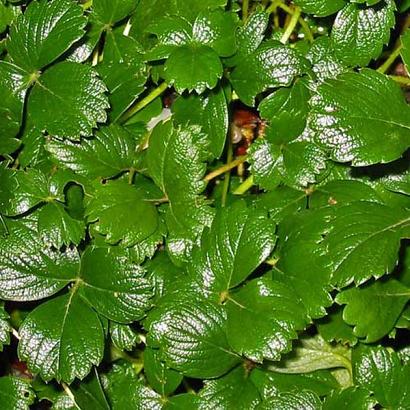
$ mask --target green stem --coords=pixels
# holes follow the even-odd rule
[[[245,162],[247,158],[246,154],[245,156],[241,156],[236,159],[235,160],[224,165],[216,169],[205,176],[204,180],[208,182],[209,181],[217,177],[222,174],[227,172],[241,164]]]
[[[389,77],[396,82],[401,85],[406,87],[410,87],[410,78],[402,76],[400,76],[390,75]]]
[[[402,44],[400,44],[390,55],[387,59],[377,70],[378,72],[382,73],[386,73],[391,66],[398,57],[400,54],[402,48]]]
[[[249,4],[249,0],[242,0],[242,20],[245,21],[247,20],[248,16]]]
[[[233,193],[235,195],[241,195],[245,193],[254,185],[254,181],[253,176],[249,176]]]
[[[301,15],[301,10],[299,7],[295,7],[295,10],[289,23],[285,31],[280,40],[282,44],[286,44],[295,29]]]
[[[227,196],[230,184],[230,167],[225,173],[224,185],[223,186],[222,196],[221,203],[222,207],[225,207],[227,198]],[[231,137],[229,135],[227,158],[227,164],[229,164],[232,162],[233,154],[233,149]]]
[[[163,82],[149,94],[146,97],[139,101],[127,111],[123,114],[119,121],[122,125],[123,124],[127,121],[134,115],[145,107],[149,104],[159,96],[168,88],[168,84],[165,82]]]
[[[67,395],[71,400],[75,407],[76,408],[80,410],[82,410],[81,409],[76,402],[75,397],[68,385],[66,383],[62,383],[61,385],[63,389]]]
[[[128,178],[128,182],[131,186],[133,184],[134,178],[136,171],[136,169],[132,167],[129,170]]]

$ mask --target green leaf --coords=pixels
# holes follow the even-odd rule
[[[147,157],[148,172],[156,184],[163,192],[170,202],[166,212],[166,221],[169,232],[168,250],[174,259],[181,261],[185,260],[193,245],[201,234],[205,226],[209,226],[213,217],[213,211],[207,204],[201,194],[205,188],[205,183],[203,179],[206,169],[204,162],[206,154],[206,136],[200,132],[199,128],[194,126],[173,128],[172,122],[168,122],[157,125],[151,134]]]
[[[267,120],[266,138],[271,142],[279,144],[289,142],[297,138],[305,130],[307,116],[309,109],[308,102],[310,98],[310,93],[304,81],[298,81],[290,88],[281,88],[262,100],[258,108],[263,119]]]
[[[394,13],[396,8],[393,0],[384,0],[381,6],[371,7],[362,7],[355,4],[348,4],[338,13],[332,29],[331,39],[336,56],[343,62],[348,65],[355,66],[366,66],[373,59],[377,58],[381,53],[384,44],[388,44],[390,37],[390,31],[395,23],[395,17]]]
[[[240,284],[269,256],[276,242],[275,226],[267,217],[264,211],[257,211],[247,207],[243,202],[238,202],[229,207],[219,210],[209,230],[205,231],[202,237],[200,247],[194,251],[189,269],[192,278],[199,283],[202,289],[207,292],[212,292],[219,295]]]
[[[332,272],[332,279],[334,284],[341,287],[346,286],[354,281],[357,285],[363,283],[372,277],[376,279],[393,270],[396,264],[401,237],[409,237],[410,219],[408,213],[399,209],[371,202],[362,201],[339,207],[335,211],[335,218],[332,222],[333,227],[324,240],[322,246],[327,249],[326,253]]]
[[[174,392],[182,382],[183,376],[174,370],[168,368],[165,363],[161,361],[161,357],[158,351],[147,346],[144,351],[144,373],[151,387],[155,389],[162,397],[167,396]]]
[[[345,0],[295,0],[295,4],[301,7],[302,11],[309,14],[313,14],[319,17],[325,17],[331,15],[335,13],[344,7],[346,3]]]
[[[133,330],[129,325],[119,323],[111,321],[110,320],[109,327],[111,339],[113,343],[118,349],[131,351],[140,340],[138,335]]]
[[[343,310],[340,306],[338,308],[330,311],[327,316],[323,318],[316,322],[317,328],[319,333],[327,343],[335,342],[340,343],[345,345],[347,344],[353,346],[357,343],[357,337],[353,333],[353,328],[346,323],[343,319]]]
[[[398,356],[395,352],[391,352],[387,349],[382,347],[364,348],[353,351],[354,383],[365,388],[374,393],[374,396],[380,405],[387,408],[404,409],[410,406],[410,387],[408,382],[410,375],[410,365],[402,365]]]
[[[202,399],[201,402],[205,408],[236,409],[255,409],[261,401],[259,393],[257,389],[250,378],[249,378],[245,368],[240,366],[221,378],[212,380],[206,381],[204,387],[199,394]]]
[[[195,90],[199,94],[204,92],[207,88],[211,89],[215,87],[218,81],[222,76],[223,66],[216,52],[208,46],[192,44],[188,44],[180,47],[172,52],[165,65],[164,77],[166,81],[174,86],[180,94],[185,90],[191,91]]]
[[[332,345],[325,342],[319,335],[311,337],[303,336],[295,343],[294,350],[288,354],[282,357],[281,361],[277,363],[273,363],[269,365],[269,370],[277,372],[290,374],[305,373],[323,369],[331,369],[340,367],[351,368],[350,359],[350,349],[339,345]]]
[[[410,31],[408,28],[402,35],[400,38],[401,44],[402,47],[400,51],[400,55],[405,66],[406,72],[409,73],[410,67]]]
[[[0,405],[3,410],[29,410],[29,406],[34,403],[35,398],[35,394],[31,388],[29,381],[19,378],[8,376],[0,378]]]
[[[19,331],[21,338],[19,345],[19,359],[26,361],[30,370],[34,373],[38,373],[46,381],[53,379],[70,383],[76,378],[82,379],[90,372],[92,365],[98,365],[102,359],[104,347],[104,333],[99,317],[80,297],[74,290],[70,293],[45,302],[31,312],[24,321]]]
[[[39,234],[47,246],[53,246],[58,249],[64,245],[68,245],[72,244],[77,245],[84,239],[85,233],[85,226],[84,222],[74,219],[68,214],[63,205],[55,201],[47,204],[38,211],[38,230]]]
[[[298,338],[296,331],[303,329],[307,324],[306,312],[303,305],[295,296],[294,292],[284,284],[265,277],[261,279],[251,281],[238,291],[230,294],[226,305],[227,313],[227,335],[229,343],[235,351],[255,362],[261,362],[265,359],[272,360],[279,360],[281,354],[290,350],[292,345],[290,340]]]
[[[104,58],[102,63],[97,66],[97,69],[108,89],[110,93],[109,97],[111,108],[109,115],[114,122],[118,120],[123,113],[130,107],[135,100],[145,89],[144,85],[148,76],[148,71],[143,56],[140,44],[133,39],[115,31],[111,31],[107,33],[104,50]]]
[[[19,8],[7,3],[0,3],[0,34],[1,32],[2,34],[21,12]]]
[[[307,410],[316,410],[321,408],[321,402],[319,398],[315,393],[308,391],[298,391],[290,393],[281,393],[273,397],[263,401],[261,405],[258,408],[262,410],[296,410],[300,409]]]
[[[42,0],[31,2],[23,14],[19,16],[15,22],[11,25],[9,39],[7,45],[8,52],[13,62],[20,67],[30,73],[34,73],[50,64],[66,51],[72,45],[84,35],[83,29],[87,21],[83,14],[82,8],[74,2],[67,0]]]
[[[163,305],[152,312],[149,318],[148,337],[152,346],[159,347],[161,356],[168,366],[177,370],[190,377],[201,378],[211,378],[221,376],[239,362],[239,358],[231,350],[226,339],[225,326],[227,317],[224,307],[209,301],[196,298],[194,301],[187,299],[181,294],[180,298]]]
[[[105,122],[107,118],[106,110],[109,106],[105,93],[106,87],[91,67],[73,62],[65,61],[52,66],[41,76],[32,89],[28,103],[28,111],[36,127],[56,137],[79,140],[81,136],[91,136],[93,128],[97,128],[97,123]]]
[[[93,12],[100,21],[100,22],[108,27],[130,15],[135,8],[136,4],[134,0],[93,0],[92,6],[93,8]]]
[[[10,342],[10,333],[12,329],[12,328],[9,322],[9,316],[5,310],[4,308],[4,304],[0,303],[0,353],[3,349],[4,345],[8,345]]]
[[[306,64],[296,51],[275,41],[266,41],[260,45],[257,49],[243,58],[230,75],[231,84],[241,100],[246,104],[252,106],[257,95],[269,89],[284,86],[289,86],[295,77],[301,75],[306,69]]]
[[[124,363],[118,364],[118,362],[113,365],[113,367],[107,375],[103,375],[103,383],[106,395],[112,410],[124,410],[149,409],[160,410],[162,407],[162,402],[161,397],[151,389],[143,385],[141,381],[138,380],[137,375],[130,363]]]
[[[0,61],[0,132],[1,136],[0,145],[0,154],[7,154],[14,152],[13,145],[19,145],[14,138],[19,132],[22,120],[23,110],[23,106],[29,82],[28,74],[23,70],[14,64],[4,61]],[[8,146],[12,146],[10,150],[6,149]]]
[[[310,125],[316,133],[316,140],[331,152],[332,159],[341,162],[351,162],[353,166],[362,166],[391,161],[400,157],[410,144],[410,124],[408,120],[408,107],[403,98],[400,88],[384,75],[370,70],[364,70],[360,73],[348,73],[342,74],[335,80],[329,79],[320,86],[311,101],[312,110],[310,118]],[[384,101],[382,110],[378,101]]]
[[[47,247],[34,230],[17,221],[8,221],[7,226],[9,233],[0,242],[0,298],[8,300],[23,301],[38,300],[52,295],[62,289],[76,276],[78,269],[78,255],[77,250],[67,248],[64,253]]]
[[[140,266],[130,263],[124,252],[122,252],[116,249],[111,251],[106,248],[92,248],[82,253],[81,262],[80,276],[83,282],[81,288],[82,293],[90,304],[100,313],[110,319],[122,323],[128,323],[140,319],[150,306],[150,299],[152,295],[152,287],[150,281],[144,278],[144,270]]]
[[[349,324],[355,326],[353,331],[356,337],[365,338],[365,342],[370,343],[377,341],[389,333],[392,329],[407,302],[410,298],[410,293],[409,289],[398,281],[393,279],[385,281],[378,281],[359,288],[351,288],[343,291],[337,295],[336,300],[337,303],[346,305],[343,312],[343,319]]]
[[[269,142],[265,139],[261,139],[253,143],[248,151],[249,155],[249,162],[251,165],[251,172],[254,177],[255,183],[262,188],[269,190],[276,188],[282,181],[295,188],[306,187],[310,184],[316,182],[317,177],[326,167],[327,163],[327,159],[326,155],[320,147],[310,142],[299,139],[288,144],[275,145]]]
[[[95,228],[97,232],[106,236],[106,241],[111,244],[115,244],[120,241],[125,246],[131,246],[145,239],[153,233],[154,233],[158,225],[158,215],[154,205],[146,200],[143,193],[134,186],[130,185],[123,181],[110,181],[105,184],[100,184],[96,186],[95,193],[88,206],[86,212],[89,222],[96,222]]]
[[[340,387],[338,383],[328,370],[320,370],[308,373],[294,374],[287,374],[274,372],[258,368],[255,368],[250,375],[252,381],[257,387],[263,400],[277,395],[281,393],[302,390],[308,390],[313,392],[320,396],[326,396],[333,390]]]
[[[54,139],[47,143],[46,148],[52,154],[53,158],[58,165],[72,170],[80,175],[91,178],[111,178],[131,168],[135,165],[136,157],[135,153],[137,141],[132,134],[122,127],[115,125],[111,125],[108,127],[102,127],[96,132],[94,137],[90,139],[83,139],[79,142],[61,141]]]
[[[323,404],[323,410],[327,410],[340,409],[344,408],[347,409],[368,410],[370,408],[374,408],[375,403],[374,399],[370,397],[369,391],[363,388],[350,387],[344,390],[332,392],[325,400]]]
[[[224,148],[228,131],[229,122],[228,119],[228,108],[226,99],[223,88],[219,87],[201,96],[193,94],[182,96],[175,101],[172,106],[173,116],[175,123],[182,126],[190,124],[194,124],[200,126],[203,133],[206,135],[209,142],[209,149],[211,159],[220,157]]]

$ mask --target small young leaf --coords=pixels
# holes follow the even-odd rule
[[[131,351],[138,342],[139,338],[138,336],[129,325],[124,324],[110,321],[109,325],[109,329],[112,342],[118,349]]]

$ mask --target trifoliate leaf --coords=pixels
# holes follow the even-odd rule
[[[18,146],[18,142],[14,138],[19,131],[22,122],[23,106],[29,82],[28,73],[17,66],[11,63],[4,61],[0,61],[0,131],[1,135],[0,144],[0,154],[8,154],[13,152]],[[6,149],[8,147],[12,148],[10,150]]]
[[[97,127],[97,123],[105,122],[107,118],[106,110],[109,106],[105,92],[106,88],[102,81],[98,78],[96,73],[90,66],[66,61],[52,66],[37,81],[31,92],[28,104],[28,111],[35,125],[41,130],[46,131],[53,136],[75,140],[79,140],[81,136],[87,137],[92,135],[92,130]]]
[[[102,127],[96,132],[94,137],[89,139],[83,139],[79,142],[60,141],[55,139],[47,143],[46,148],[52,155],[54,159],[59,166],[66,167],[83,176],[91,178],[108,178],[116,176],[132,167],[135,163],[136,140],[128,131],[117,125],[112,125],[108,127]]]
[[[301,7],[302,11],[309,14],[313,14],[320,17],[325,17],[334,14],[345,6],[346,3],[345,0],[295,0],[295,4]]]
[[[326,168],[327,160],[326,155],[322,149],[317,145],[307,141],[299,140],[286,144],[275,145],[269,142],[265,139],[261,139],[253,143],[249,151],[249,162],[251,165],[251,172],[254,177],[255,183],[262,188],[269,190],[277,187],[282,181],[293,187],[306,187],[310,184],[316,182],[317,176]]]
[[[155,22],[148,30],[158,37],[158,43],[147,55],[147,60],[159,60],[167,58],[164,70],[164,77],[167,82],[174,85],[178,92],[182,93],[186,89],[201,93],[207,88],[213,89],[222,75],[223,68],[220,57],[228,57],[236,51],[235,34],[237,23],[234,14],[217,9],[210,11],[204,11],[200,13],[192,24],[181,17],[165,17]]]
[[[53,295],[67,285],[77,275],[78,267],[78,254],[76,250],[68,248],[64,253],[46,246],[36,232],[19,221],[8,221],[7,226],[9,233],[0,242],[0,297],[7,300],[22,301],[38,300]]]
[[[126,256],[126,253],[116,249],[111,251],[106,248],[92,248],[82,253],[81,262],[80,276],[83,282],[81,287],[82,293],[91,305],[100,313],[110,319],[122,323],[128,323],[140,319],[150,306],[150,299],[152,295],[152,287],[150,281],[144,278],[144,272],[143,268],[137,265],[130,263]]]
[[[29,406],[34,403],[35,398],[35,394],[31,388],[29,381],[20,378],[7,376],[0,378],[0,405],[2,409],[7,410],[29,410]]]
[[[47,204],[38,211],[38,231],[40,236],[49,247],[53,246],[58,249],[63,245],[69,245],[71,244],[78,245],[85,236],[85,226],[84,222],[74,219],[68,214],[63,205],[55,201]]]
[[[295,410],[299,409],[308,410],[316,410],[321,408],[321,402],[319,397],[315,393],[308,391],[298,391],[290,393],[281,393],[276,396],[266,399],[262,403],[257,409],[266,410]]]
[[[139,337],[129,325],[110,321],[109,326],[110,333],[111,339],[113,343],[118,349],[131,351],[138,342],[139,341]]]
[[[99,21],[106,26],[110,26],[128,16],[134,10],[136,6],[136,2],[133,0],[93,0],[92,6],[94,14]]]
[[[363,388],[350,387],[346,389],[341,391],[333,391],[324,401],[322,409],[327,410],[341,409],[343,408],[348,409],[367,410],[373,408],[376,403],[374,399],[370,397],[369,391]]]
[[[289,142],[297,138],[305,130],[307,116],[309,109],[308,101],[310,97],[310,93],[305,82],[301,81],[297,81],[291,88],[282,88],[269,95],[267,98],[263,99],[258,108],[260,112],[261,117],[266,120],[268,126],[265,133],[267,139],[271,142],[279,144]]]
[[[346,304],[343,313],[343,319],[351,325],[354,325],[354,333],[357,337],[364,338],[367,343],[375,342],[390,332],[392,329],[404,307],[410,298],[410,293],[409,289],[398,281],[393,279],[385,281],[378,281],[359,288],[354,287],[343,291],[337,295],[336,300],[339,304]]]
[[[410,407],[410,387],[408,382],[410,375],[410,364],[401,365],[398,355],[394,352],[392,352],[385,348],[381,347],[363,348],[353,351],[353,369],[354,383],[367,389],[372,392],[378,403],[385,408],[404,409]]]
[[[378,278],[389,272],[391,272],[396,264],[400,242],[401,238],[410,236],[410,219],[408,213],[397,208],[393,208],[372,202],[360,201],[335,209],[335,217],[331,223],[333,227],[323,241],[323,245],[327,250],[326,254],[332,271],[333,283],[338,286],[343,287],[354,281],[357,285],[363,283],[372,277]]]
[[[319,333],[327,343],[335,342],[343,344],[347,344],[353,346],[357,343],[357,337],[353,333],[353,328],[346,323],[342,318],[343,310],[341,306],[336,309],[329,311],[327,316],[323,318],[316,322],[316,325]]]
[[[168,368],[166,364],[161,359],[161,357],[157,349],[153,349],[147,346],[144,351],[144,373],[151,387],[155,389],[161,396],[165,396],[169,395],[175,391],[182,381],[183,377],[182,374],[174,370]]]
[[[388,43],[390,38],[390,31],[395,23],[395,19],[394,12],[396,8],[393,0],[385,0],[380,6],[372,7],[361,6],[354,4],[346,4],[344,8],[338,13],[332,29],[331,39],[336,56],[344,63],[351,66],[366,66],[373,59],[378,57],[381,53],[383,45]]]
[[[218,379],[206,381],[204,387],[200,392],[201,401],[203,403],[204,408],[245,409],[254,410],[261,401],[259,393],[246,371],[241,365],[224,376]]]
[[[79,39],[84,35],[83,29],[87,21],[83,14],[82,8],[74,2],[67,0],[42,0],[31,2],[25,11],[11,26],[7,48],[12,61],[17,65],[30,73],[34,73],[43,68],[54,61]],[[65,76],[59,77],[60,81],[65,80]]]
[[[274,41],[266,41],[259,46],[256,50],[244,57],[240,63],[235,67],[230,76],[230,80],[234,89],[242,101],[246,104],[252,106],[254,102],[255,98],[258,94],[271,88],[290,85],[294,78],[304,72],[306,68],[306,64],[302,57],[293,49]]]
[[[95,228],[98,233],[105,235],[108,243],[115,244],[120,241],[125,246],[131,246],[145,239],[153,233],[154,233],[158,225],[158,215],[154,205],[146,200],[142,192],[134,186],[122,181],[110,181],[105,184],[99,184],[96,188],[93,197],[88,206],[86,211],[89,222],[96,222]]]
[[[189,267],[190,274],[196,281],[200,283],[203,290],[212,292],[217,295],[237,286],[242,282],[269,256],[276,242],[275,226],[267,217],[264,211],[257,211],[247,207],[243,202],[239,202],[229,207],[221,210],[217,213],[210,229],[204,232],[201,241],[201,246],[193,252],[193,262]]]
[[[261,362],[265,359],[272,360],[278,360],[281,354],[290,350],[292,345],[291,340],[297,338],[296,331],[304,328],[307,322],[305,307],[297,298],[291,288],[282,283],[264,277],[250,282],[238,291],[230,294],[226,305],[227,313],[227,335],[228,341],[235,351],[255,362]]]
[[[319,335],[311,337],[302,337],[296,342],[292,352],[284,356],[280,362],[269,364],[269,370],[277,372],[290,374],[305,373],[317,370],[338,368],[343,367],[350,369],[350,356],[351,352],[348,348],[338,345],[332,345],[325,342]]]
[[[107,33],[104,50],[104,58],[102,64],[97,65],[97,69],[107,87],[110,94],[109,98],[111,107],[109,115],[113,122],[117,121],[120,117],[130,106],[135,100],[145,89],[144,85],[148,76],[148,71],[143,58],[141,47],[137,41],[120,33],[111,31]]]
[[[3,346],[9,344],[10,342],[10,333],[12,329],[10,324],[9,321],[9,316],[5,310],[4,306],[1,302],[0,305],[0,353],[3,349]]]
[[[208,149],[212,159],[220,157],[224,148],[229,125],[228,116],[228,110],[226,98],[222,88],[220,87],[208,92],[203,95],[199,96],[192,94],[178,98],[172,106],[173,117],[176,124],[185,125],[192,124],[199,125],[209,141]]]
[[[115,363],[109,373],[103,376],[102,380],[105,392],[109,403],[112,410],[128,410],[143,409],[162,410],[162,397],[150,388],[145,386],[138,378],[136,373],[131,363],[125,362],[120,364]]]
[[[198,239],[205,226],[209,226],[213,216],[213,211],[206,203],[201,194],[205,188],[204,176],[206,167],[203,162],[206,155],[206,136],[200,132],[199,128],[194,126],[173,128],[171,121],[157,125],[151,136],[147,156],[148,171],[156,184],[163,192],[169,201],[169,205],[166,212],[166,221],[169,232],[168,245],[168,250],[173,257],[180,261],[184,260],[190,252],[194,242]]]
[[[408,119],[409,108],[403,99],[401,89],[384,75],[370,70],[364,70],[360,73],[349,73],[341,74],[336,80],[328,79],[318,89],[311,101],[312,110],[309,124],[316,133],[316,140],[329,150],[333,159],[340,162],[347,162],[351,161],[353,166],[362,166],[391,161],[400,157],[410,144],[410,123]],[[384,101],[382,109],[377,101]]]
[[[98,365],[102,358],[104,347],[104,333],[99,317],[81,298],[74,290],[67,294],[48,301],[33,310],[24,321],[19,331],[21,338],[19,345],[19,357],[27,363],[30,370],[34,373],[38,373],[46,381],[53,379],[53,378],[70,383],[76,378],[82,379],[90,372],[92,365]]]
[[[161,356],[168,366],[177,370],[190,377],[203,378],[211,378],[221,376],[239,362],[239,357],[232,352],[227,341],[225,331],[225,325],[227,317],[224,307],[207,300],[202,300],[198,297],[194,300],[189,300],[181,294],[180,300],[176,299],[158,308],[149,315],[148,337],[152,346],[159,347]]]

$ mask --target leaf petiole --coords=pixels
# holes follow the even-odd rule
[[[254,181],[253,176],[249,176],[233,193],[235,195],[242,195],[248,191],[254,184]]]
[[[301,15],[301,10],[299,7],[295,7],[295,9],[290,21],[284,33],[280,39],[281,43],[286,44],[296,27],[298,23],[299,19]]]
[[[216,169],[205,176],[204,180],[208,182],[222,174],[227,172],[234,168],[243,163],[247,160],[247,156],[245,155],[246,156],[241,156],[234,160]]]

